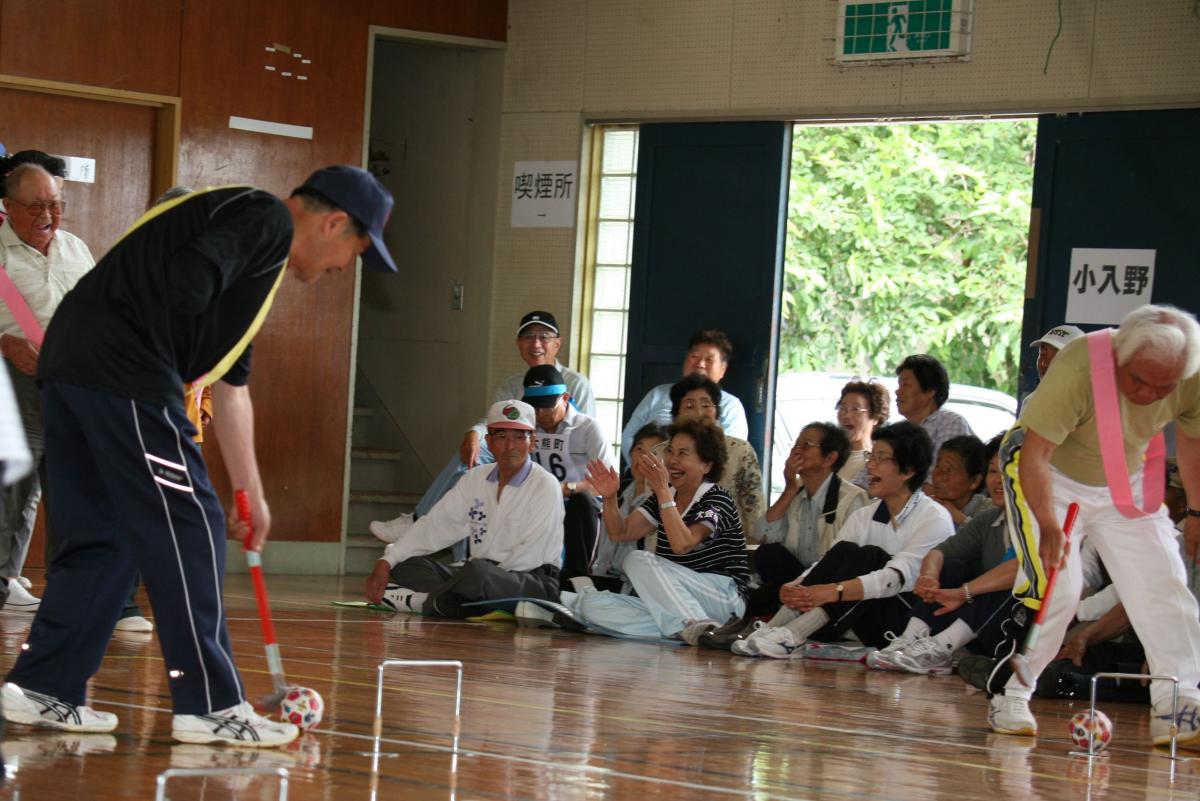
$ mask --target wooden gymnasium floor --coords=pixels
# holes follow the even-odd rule
[[[289,749],[256,751],[173,744],[162,664],[154,637],[117,635],[92,686],[92,704],[122,717],[115,735],[59,736],[11,726],[3,746],[12,777],[0,792],[0,798],[51,801],[55,799],[152,799],[157,775],[168,768],[285,767],[290,771],[290,799],[683,799],[988,799],[1194,799],[1200,796],[1200,762],[1173,763],[1147,746],[1148,711],[1136,705],[1107,704],[1104,708],[1115,721],[1115,745],[1089,769],[1087,760],[1070,756],[1065,724],[1075,709],[1066,702],[1034,702],[1043,733],[1036,739],[993,736],[984,727],[984,697],[957,679],[876,673],[861,668],[748,659],[694,649],[646,644],[497,623],[460,622],[330,607],[330,599],[357,599],[360,579],[268,577],[289,679],[319,689],[329,704],[322,726]],[[375,668],[383,658],[458,659],[465,663],[462,751],[455,774],[449,750],[454,679],[449,671],[411,669],[390,674],[385,693],[384,755],[375,781],[370,761]],[[236,655],[253,698],[269,689],[250,585],[243,575],[228,581],[227,596]],[[238,777],[171,781],[167,793],[174,800],[275,799],[275,781]],[[6,669],[24,638],[30,617],[0,612]]]

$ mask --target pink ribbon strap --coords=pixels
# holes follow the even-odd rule
[[[27,339],[37,347],[41,348],[45,333],[36,318],[4,267],[0,265],[0,298],[8,308]]]
[[[1140,508],[1134,504],[1124,446],[1124,433],[1119,404],[1112,344],[1112,329],[1103,329],[1087,335],[1098,439],[1104,472],[1115,506],[1126,518],[1138,518],[1156,511],[1162,506],[1165,489],[1165,440],[1161,431],[1150,440],[1145,456],[1143,483],[1144,507]]]

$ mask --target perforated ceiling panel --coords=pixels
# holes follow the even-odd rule
[[[587,54],[584,106],[589,112],[606,113],[637,109],[655,113],[672,110],[721,109],[728,108],[733,9],[733,0],[692,0],[688,2],[650,3],[639,0],[608,0],[588,3]]]
[[[509,4],[509,30],[505,75],[504,112],[564,111],[581,109],[583,103],[586,21],[586,0],[524,0]]]
[[[1093,4],[1076,0],[1063,0],[1063,32],[1054,46],[1047,74],[1041,73],[1058,25],[1056,3],[1049,0],[1009,0],[999,3],[976,0],[975,33],[970,62],[922,65],[904,68],[901,99],[902,107],[915,110],[965,107],[977,110],[1013,108],[1055,98],[1086,98],[1093,20]]]
[[[1194,12],[1195,0],[1127,0],[1121,3],[1102,2],[1097,5],[1095,39],[1090,96],[1099,99],[1189,94],[1196,100],[1200,100],[1200,19]]]

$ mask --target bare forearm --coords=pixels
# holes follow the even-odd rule
[[[1034,449],[1023,447],[1018,472],[1022,493],[1029,508],[1042,529],[1056,529],[1059,525],[1054,509],[1053,498],[1053,488],[1049,457],[1052,451],[1046,451],[1041,447]],[[1033,432],[1027,432],[1027,441],[1029,436]]]
[[[255,452],[253,406],[248,387],[244,386],[237,387],[218,381],[214,387],[214,403],[220,413],[213,418],[212,427],[219,443],[225,467],[234,488],[246,490],[252,497],[262,497],[262,486]]]
[[[796,498],[798,492],[785,489],[778,499],[768,508],[765,514],[765,520],[769,523],[773,523],[785,517],[792,501]]]
[[[939,579],[941,570],[944,564],[944,555],[942,551],[935,549],[927,553],[922,562],[919,573],[920,576],[925,576],[936,580]]]
[[[1004,590],[1010,590],[1013,586],[1017,572],[1017,559],[1010,559],[987,571],[978,577],[965,583],[969,585],[972,596],[976,596],[992,592]]]
[[[1131,626],[1129,618],[1122,604],[1118,604],[1091,624],[1087,631],[1087,644],[1092,645],[1112,640],[1130,630]]]

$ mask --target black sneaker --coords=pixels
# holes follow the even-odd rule
[[[700,647],[718,650],[730,651],[734,642],[748,637],[755,629],[756,618],[740,618],[732,620],[721,626],[702,634],[697,642]]]

